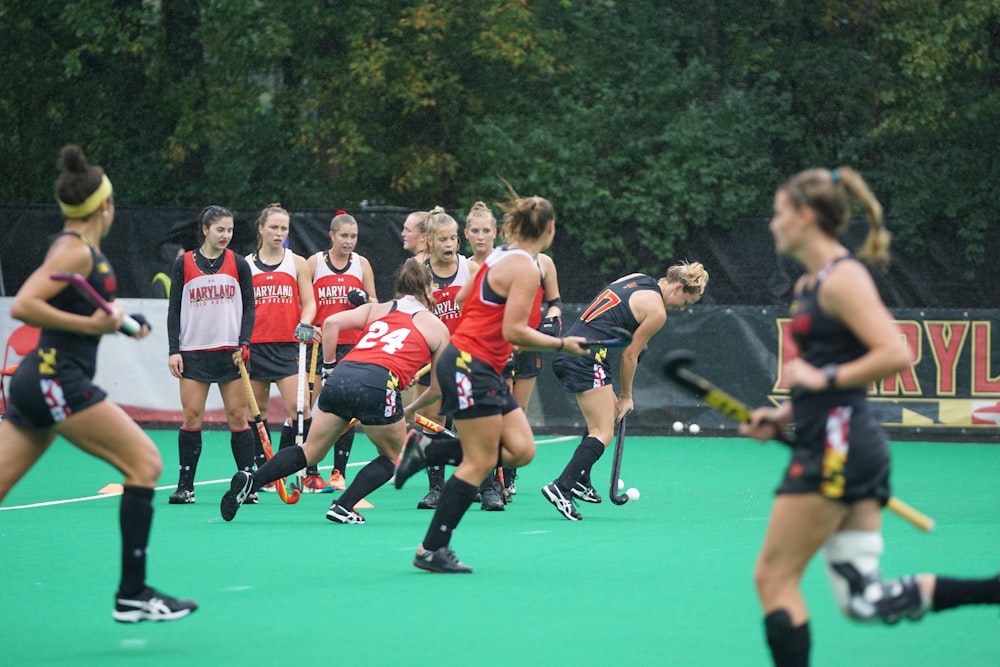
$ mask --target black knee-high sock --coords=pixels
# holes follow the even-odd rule
[[[152,501],[155,489],[130,486],[125,486],[121,499],[119,517],[122,542],[121,561],[121,576],[118,594],[125,597],[141,592],[145,586],[147,549],[153,513]]]
[[[438,435],[437,437],[432,437],[430,442],[425,449],[425,457],[428,463],[428,468],[435,465],[439,466],[448,465],[456,466],[463,461],[463,454],[460,440],[452,437]]]
[[[959,579],[937,576],[931,609],[936,612],[967,605],[1000,604],[1000,576],[987,579]]]
[[[267,459],[255,422],[248,422],[254,439],[254,459],[255,467],[259,468],[265,463]],[[267,432],[270,433],[270,429],[267,420],[263,420],[264,427]]]
[[[590,471],[592,467],[604,452],[604,445],[599,438],[587,436],[579,444],[566,467],[555,482],[563,491],[568,491],[579,481],[585,478],[589,479]]]
[[[393,475],[395,468],[395,463],[386,457],[380,455],[365,466],[359,471],[352,482],[334,503],[350,510],[353,509],[354,505],[368,494],[384,485]]]
[[[508,486],[513,483],[516,478],[517,470],[516,468],[509,468],[505,466],[502,468],[504,477],[505,484]]]
[[[765,618],[764,622],[767,640],[775,667],[808,667],[811,638],[808,621],[798,626],[792,626],[790,615],[784,609],[771,612]]]
[[[193,491],[194,479],[202,448],[202,434],[200,429],[194,430],[188,430],[181,428],[178,434],[179,474],[178,489]]]
[[[464,515],[471,505],[477,493],[477,487],[458,478],[453,475],[446,483],[432,518],[431,523],[423,541],[423,548],[432,551],[449,544],[453,532]]]
[[[436,488],[439,490],[443,489],[445,481],[445,473],[443,465],[433,464],[435,465],[430,465],[426,468],[429,488]]]
[[[351,427],[348,431],[341,435],[334,445],[334,469],[339,470],[342,474],[346,475],[346,469],[353,444],[356,427]]]
[[[297,432],[297,427],[285,422],[282,426],[279,441],[279,451],[281,450],[295,445],[295,439]]]
[[[263,466],[254,473],[254,483],[251,491],[256,491],[265,485],[294,473],[306,466],[306,459],[303,448],[296,446],[292,446],[279,451]]]
[[[253,429],[249,428],[244,430],[231,432],[231,448],[237,469],[248,472],[252,472],[254,467],[254,440]]]
[[[310,429],[312,421],[312,417],[303,419],[303,443],[307,439]],[[318,463],[319,462],[306,466],[306,475],[319,475]],[[297,431],[297,423],[293,423],[291,427],[292,431],[292,441],[294,442]],[[282,438],[284,439],[284,428],[283,430]]]

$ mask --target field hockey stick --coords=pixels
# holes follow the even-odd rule
[[[93,306],[100,309],[109,314],[114,312],[113,308],[81,274],[75,273],[58,272],[50,274],[50,279],[57,281],[66,282],[82,297]],[[122,331],[131,336],[138,334],[141,330],[141,324],[128,315],[123,315],[121,327]]]
[[[580,347],[604,347],[611,348],[626,347],[631,343],[633,338],[632,333],[625,329],[620,327],[611,327],[611,333],[614,337],[602,339],[587,339],[580,343]]]
[[[320,345],[314,341],[312,345],[308,379],[310,405],[312,405],[315,394],[315,390],[316,374],[318,362],[318,354]]]
[[[677,384],[705,402],[710,407],[739,422],[746,423],[750,422],[752,415],[751,411],[743,402],[719,388],[708,380],[692,371],[689,367],[694,361],[693,353],[685,350],[679,350],[670,353],[665,357],[663,371],[666,376]],[[924,532],[930,532],[934,527],[935,523],[933,519],[895,497],[890,497],[886,506],[899,516]],[[779,433],[775,440],[791,447],[792,441],[783,433]]]
[[[609,495],[612,501],[616,505],[623,505],[627,503],[630,497],[625,493],[619,494],[618,483],[619,485],[624,442],[626,430],[626,416],[623,416],[619,424],[615,442],[615,447],[612,462],[610,489]]]
[[[415,414],[414,422],[429,431],[447,436],[453,438],[458,439],[458,435],[444,426],[419,414]]]
[[[296,429],[295,444],[300,447],[304,444],[304,413],[306,378],[306,343],[300,341],[299,346],[296,403]],[[296,474],[296,486],[300,489],[304,489],[305,469],[301,469]]]
[[[266,458],[270,460],[273,456],[273,449],[267,429],[262,419],[258,404],[256,400],[247,370],[243,359],[239,358],[237,363],[242,383],[243,383],[248,402]],[[293,489],[290,495],[287,490],[283,478],[275,480],[279,498],[286,504],[296,504],[301,496],[299,489]]]

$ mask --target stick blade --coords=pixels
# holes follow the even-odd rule
[[[672,351],[665,355],[662,366],[664,375],[670,378],[677,378],[679,369],[693,365],[695,356],[692,351],[684,349],[680,349]]]

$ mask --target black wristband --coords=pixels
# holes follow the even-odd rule
[[[839,365],[835,363],[831,363],[823,366],[822,370],[827,380],[827,388],[831,389],[836,388],[836,379],[839,368]]]

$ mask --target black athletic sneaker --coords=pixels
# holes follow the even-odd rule
[[[365,518],[355,511],[346,509],[340,505],[335,503],[330,508],[326,514],[326,518],[332,522],[344,524],[365,524]]]
[[[169,504],[195,504],[195,495],[193,490],[183,489],[179,489],[169,496]]]
[[[253,476],[245,471],[239,471],[232,477],[230,488],[223,496],[220,503],[220,512],[223,519],[228,522],[234,518],[239,508],[246,500],[252,486]]]
[[[402,453],[393,478],[393,482],[396,489],[401,489],[406,481],[413,475],[427,466],[424,450],[431,441],[426,435],[412,428],[407,435]]]
[[[442,492],[442,489],[438,487],[431,487],[426,495],[418,502],[417,509],[425,509],[432,510],[436,509],[438,503]]]
[[[567,499],[556,483],[553,482],[541,488],[541,492],[546,499],[549,500],[564,517],[575,522],[584,518],[576,509],[571,499]]]
[[[114,620],[123,623],[136,623],[144,620],[157,621],[163,621],[176,620],[188,615],[198,608],[197,602],[189,599],[178,599],[163,594],[147,586],[143,591],[136,595],[127,597],[117,596],[113,616]]]
[[[413,565],[417,568],[436,573],[472,573],[472,568],[461,562],[450,548],[445,546],[433,551],[425,550],[421,544],[417,549]]]
[[[488,511],[505,511],[505,502],[500,490],[501,486],[497,480],[489,478],[481,488],[481,510]]]
[[[574,497],[584,502],[598,504],[602,502],[602,498],[593,487],[590,483],[580,481],[575,484],[571,491]]]

